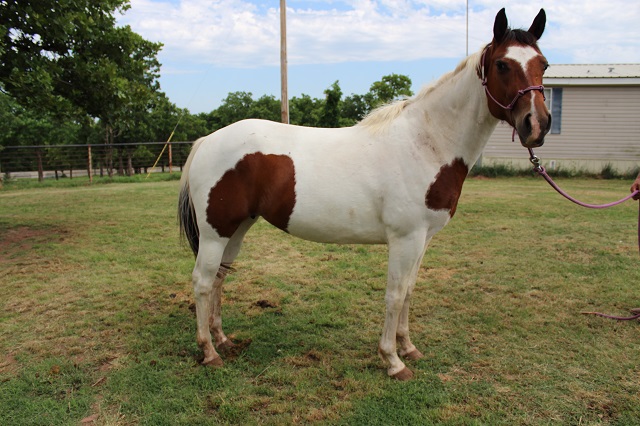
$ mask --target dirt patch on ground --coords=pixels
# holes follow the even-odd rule
[[[26,252],[31,251],[36,244],[46,243],[54,241],[61,242],[65,240],[68,235],[68,231],[56,228],[37,228],[26,226],[19,226],[17,227],[4,229],[0,228],[0,264],[13,262],[18,257]]]

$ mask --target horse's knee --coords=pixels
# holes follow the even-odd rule
[[[386,308],[388,312],[400,312],[404,305],[405,301],[405,295],[400,292],[388,292],[385,297]]]

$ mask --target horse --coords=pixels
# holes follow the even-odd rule
[[[409,380],[414,374],[400,358],[410,361],[424,357],[409,338],[409,307],[419,268],[430,240],[454,216],[465,179],[499,121],[505,121],[513,127],[524,147],[532,148],[541,146],[550,127],[551,118],[545,102],[542,84],[543,74],[548,65],[537,44],[545,28],[546,16],[542,8],[528,30],[509,28],[504,8],[495,17],[492,41],[476,53],[469,55],[455,69],[410,98],[396,101],[373,111],[355,126],[343,128],[310,128],[255,119],[239,121],[196,141],[184,166],[178,203],[180,229],[196,257],[192,275],[197,321],[196,341],[204,354],[203,365],[223,366],[219,352],[235,345],[222,330],[221,299],[223,282],[240,250],[244,236],[260,217],[276,227],[296,237],[317,242],[359,244],[388,244],[388,269],[385,299],[386,311],[378,352],[387,367],[387,375],[398,380]]]

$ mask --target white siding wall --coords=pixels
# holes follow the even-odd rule
[[[535,150],[536,154],[544,160],[545,165],[553,164],[557,167],[568,169],[574,168],[600,171],[605,164],[611,164],[622,172],[630,170],[640,165],[640,87],[564,86],[563,90],[561,134],[548,134],[544,146]],[[526,149],[521,146],[516,135],[516,142],[511,142],[512,129],[507,123],[500,123],[496,129],[483,153],[483,164],[505,163],[523,167],[527,165],[528,154]]]

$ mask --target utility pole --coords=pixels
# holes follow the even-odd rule
[[[469,37],[469,4],[468,0],[466,2],[466,56],[470,55],[469,54],[469,41],[468,43]]]
[[[280,14],[281,50],[280,54],[281,64],[281,122],[288,124],[289,122],[288,88],[287,67],[287,57],[286,34],[286,0],[280,0]]]

